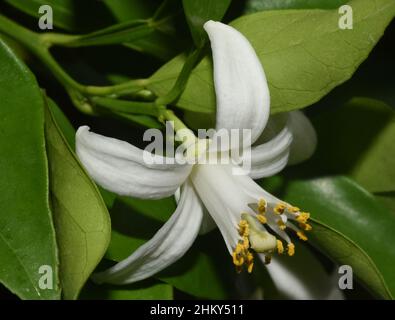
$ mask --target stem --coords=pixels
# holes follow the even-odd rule
[[[109,110],[129,114],[142,114],[151,115],[157,117],[158,115],[158,108],[155,103],[151,102],[139,102],[122,100],[118,100],[109,98],[101,97],[94,97],[90,100],[98,106]]]
[[[134,93],[143,89],[148,83],[148,79],[142,79],[132,80],[124,83],[111,86],[85,86],[79,83],[69,76],[59,64],[52,56],[49,51],[51,38],[50,34],[42,35],[29,30],[21,26],[4,16],[0,14],[0,31],[23,44],[51,70],[56,78],[67,88],[71,88],[80,92],[83,94],[100,96],[113,95],[120,95]],[[74,36],[55,34],[55,37],[61,37],[65,39],[72,39]]]
[[[174,113],[173,111],[165,109],[162,109],[160,114],[159,121],[160,121],[165,124],[166,121],[170,121],[173,127],[173,129],[176,135],[176,140],[180,141],[180,139],[187,142],[188,143],[197,143],[199,140],[195,135],[192,130],[187,127]],[[180,132],[182,129],[182,133]]]
[[[192,71],[196,65],[200,61],[204,48],[200,48],[195,50],[188,56],[178,77],[175,84],[172,88],[165,96],[160,97],[155,101],[159,105],[167,105],[172,103],[177,100],[184,90],[186,86],[187,82]]]
[[[38,34],[27,29],[19,25],[10,19],[0,14],[0,32],[5,34],[14,39],[22,43],[31,50],[35,50],[42,45],[40,42],[39,36]]]

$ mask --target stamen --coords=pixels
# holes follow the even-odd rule
[[[238,227],[239,225],[239,232],[240,236],[244,236],[243,237],[248,235],[249,230],[247,229],[249,229],[248,222],[245,220],[240,220]]]
[[[265,224],[267,223],[267,217],[266,219],[265,215],[261,214],[257,214],[256,217],[259,221],[260,223]]]
[[[262,198],[260,200],[259,198],[258,205],[258,210],[260,214],[261,212],[261,214],[266,212],[266,205],[267,205],[266,201]]]
[[[282,241],[277,239],[277,250],[279,254],[283,254],[284,250],[283,244]]]
[[[239,257],[234,251],[233,256],[233,262],[235,266],[242,266],[244,263],[244,259],[243,257]]]
[[[308,231],[312,230],[312,226],[310,224],[306,223],[299,223],[299,227],[304,230],[307,231]]]
[[[292,213],[296,213],[300,212],[300,209],[297,207],[293,206],[289,206],[288,208],[287,206],[287,210]]]
[[[301,212],[296,218],[296,220],[300,223],[306,223],[309,218],[310,218],[310,214],[307,212]]]
[[[241,219],[238,225],[238,232],[240,237],[232,255],[234,264],[238,273],[245,267],[248,273],[252,272],[254,265],[254,256],[253,251],[264,254],[266,264],[270,263],[273,252],[277,251],[278,254],[282,254],[286,251],[289,256],[295,255],[295,245],[285,230],[290,229],[294,231],[300,240],[307,241],[306,231],[312,230],[312,226],[307,222],[311,215],[307,212],[301,212],[299,208],[283,202],[273,202],[270,197],[268,202],[262,198],[256,202],[247,204],[251,211],[241,213]],[[287,245],[286,250],[285,248],[285,242]]]
[[[276,214],[280,215],[283,214],[286,208],[286,206],[284,204],[280,203],[278,203],[273,210]]]
[[[289,256],[293,256],[295,253],[295,245],[291,242],[292,243],[288,243],[287,247],[288,253]]]
[[[243,242],[242,245],[244,249],[244,250],[248,250],[250,246],[249,238],[247,236],[243,238]]]
[[[253,268],[254,264],[254,257],[252,253],[250,252],[248,252],[247,255],[247,260],[246,265],[247,263],[247,269],[248,273],[252,273]]]
[[[277,224],[281,230],[285,230],[286,229],[286,225],[282,219],[278,219]]]
[[[296,233],[298,234],[297,235],[299,238],[300,239],[303,241],[307,241],[308,239],[305,234],[301,231],[300,231]]]

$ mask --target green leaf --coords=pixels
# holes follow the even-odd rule
[[[70,148],[73,150],[75,149],[75,130],[74,128],[62,111],[56,104],[53,100],[47,97],[47,103],[50,110],[54,119],[54,120]],[[111,208],[115,200],[116,195],[104,189],[99,186],[97,186],[106,204],[107,208]],[[135,121],[136,119],[130,119]],[[137,120],[140,120],[139,117]]]
[[[82,287],[103,256],[110,240],[111,227],[108,213],[102,198],[95,185],[81,166],[55,122],[50,110],[46,108],[46,134],[47,150],[49,161],[51,198],[60,255],[60,274],[63,291],[63,298],[68,299],[76,299]]]
[[[302,108],[316,102],[336,86],[349,79],[357,68],[366,58],[383,33],[386,27],[392,19],[395,13],[395,2],[391,0],[354,0],[349,2],[353,9],[353,30],[343,30],[338,27],[339,14],[337,10],[287,10],[265,11],[241,17],[230,24],[244,34],[253,45],[265,69],[271,93],[271,113],[277,113]],[[205,113],[215,113],[215,96],[213,84],[212,65],[210,58],[205,58],[196,68],[189,79],[187,87],[176,104],[180,108]],[[185,60],[185,56],[181,54],[166,64],[151,77],[149,88],[160,96],[165,95],[172,87],[180,71]]]
[[[395,132],[395,110],[380,101],[366,98],[354,98],[341,107],[324,112],[314,119],[314,125],[318,134],[319,145],[314,160],[330,174],[345,174],[351,177],[370,192],[378,192],[395,191],[395,150],[394,146]]]
[[[65,138],[67,143],[71,148],[73,151],[75,148],[75,132],[74,128],[69,121],[62,111],[56,104],[53,100],[47,97],[46,96],[47,105],[50,110],[55,122],[59,128],[62,133],[63,137]]]
[[[53,10],[53,22],[55,26],[70,31],[79,31],[90,30],[102,27],[113,22],[113,18],[109,10],[101,2],[94,0],[88,0],[80,1],[77,6],[75,0],[28,0],[30,1],[22,0],[6,0],[6,2],[25,13],[37,18],[38,18],[43,14],[39,14],[39,8],[44,5],[50,5]],[[94,14],[92,14],[92,8],[94,8]]]
[[[213,20],[218,21],[222,20],[232,0],[202,0],[198,1],[190,0],[183,0],[183,5],[186,17],[196,46],[198,47],[202,47],[207,38],[206,34],[203,28],[204,23],[209,20]]]
[[[154,31],[154,27],[148,24],[148,22],[143,20],[137,20],[133,21],[130,21],[117,24],[111,26],[88,34],[80,36],[66,45],[73,46],[92,46],[105,45],[120,44],[128,42],[132,42],[139,39],[143,38],[149,35]]]
[[[157,276],[161,280],[170,284],[180,290],[198,297],[221,299],[229,298],[232,293],[233,286],[236,275],[226,248],[221,236],[217,234],[211,234],[206,236],[192,247],[185,256]],[[143,200],[123,197],[117,199],[111,211],[112,222],[113,228],[111,242],[105,258],[115,261],[121,261],[130,255],[141,245],[148,241],[175,210],[175,204],[174,199],[168,198],[161,200]]]
[[[48,171],[45,150],[44,125],[44,105],[41,93],[33,75],[0,40],[0,148],[2,155],[0,159],[0,258],[0,281],[11,291],[23,299],[58,299],[60,295],[60,289],[58,283],[58,264],[55,233],[48,198]],[[53,268],[53,289],[40,289],[39,280],[44,275],[39,273],[39,268],[45,264]]]
[[[175,36],[162,31],[159,23],[152,21],[151,26],[156,25],[152,30],[143,37],[136,39],[132,42],[124,42],[123,45],[136,51],[149,54],[162,60],[167,60],[173,57],[180,52],[184,45],[180,35]],[[118,22],[124,22],[134,20],[148,19],[154,16],[157,4],[155,2],[135,0],[131,0],[127,1],[123,0],[107,0],[104,2]],[[165,12],[165,14],[174,14],[175,9],[170,12]],[[168,19],[164,19],[164,22],[168,23]],[[166,11],[167,8],[162,8]]]
[[[389,192],[385,193],[375,194],[376,199],[380,202],[390,210],[391,210],[395,217],[395,192]]]
[[[79,298],[89,300],[159,300],[169,300],[173,299],[173,290],[172,286],[161,282],[149,280],[130,285],[119,286],[113,285],[96,285],[90,281],[84,288]]]
[[[348,2],[348,0],[247,0],[245,10],[246,13],[253,13],[265,10],[290,9],[333,9],[338,8],[342,5]]]
[[[152,16],[154,12],[153,4],[149,1],[133,0],[104,0],[105,5],[108,7],[112,14],[118,22],[140,19],[144,19],[148,18]]]
[[[313,229],[309,234],[309,242],[317,246],[324,252],[340,264],[350,265],[353,269],[354,274],[369,288],[377,294],[385,298],[395,297],[395,275],[391,261],[395,261],[395,249],[393,245],[395,238],[393,230],[395,230],[395,218],[393,213],[376,201],[372,195],[346,177],[336,177],[334,178],[322,178],[304,181],[296,180],[284,180],[271,191],[281,190],[278,195],[283,199],[310,212],[312,216]],[[264,186],[270,188],[270,181],[266,180]]]

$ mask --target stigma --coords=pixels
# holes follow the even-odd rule
[[[302,211],[298,208],[281,201],[274,203],[268,202],[262,198],[255,203],[248,204],[251,212],[242,212],[238,226],[238,233],[240,237],[234,250],[232,256],[233,262],[236,268],[237,272],[241,272],[244,266],[249,274],[252,272],[254,264],[254,253],[263,254],[264,258],[266,264],[270,263],[273,253],[281,254],[286,253],[292,257],[295,253],[295,245],[288,234],[287,230],[292,230],[301,241],[308,241],[305,231],[309,231],[313,228],[308,222],[310,214]]]

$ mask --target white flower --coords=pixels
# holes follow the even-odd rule
[[[315,145],[315,131],[301,112],[292,112],[281,130],[276,130],[277,119],[269,120],[270,106],[269,90],[263,68],[251,45],[243,35],[233,28],[218,22],[209,21],[204,25],[211,42],[214,65],[214,80],[217,99],[217,116],[216,129],[251,129],[252,142],[258,143],[263,139],[264,143],[252,146],[252,165],[251,176],[233,175],[234,164],[202,164],[192,165],[168,164],[163,157],[155,155],[158,159],[149,165],[144,162],[144,151],[125,142],[90,132],[88,126],[80,127],[77,133],[77,154],[87,170],[96,182],[103,187],[118,194],[143,198],[159,198],[173,195],[181,185],[181,192],[176,210],[155,236],[126,259],[109,269],[94,276],[96,281],[118,284],[130,283],[150,277],[179,259],[190,248],[202,225],[207,225],[206,210],[220,230],[236,268],[241,271],[244,266],[251,273],[255,253],[263,254],[268,263],[274,252],[282,253],[286,251],[291,257],[294,253],[294,245],[286,230],[292,230],[303,240],[307,239],[304,232],[312,227],[306,222],[310,215],[278,199],[261,188],[251,177],[260,178],[274,175],[287,165],[293,136],[302,138],[293,148],[294,162],[303,160],[313,152]],[[307,126],[310,131],[312,147],[304,148],[306,136],[301,133]],[[305,154],[296,155],[301,147]],[[305,127],[295,126],[303,121]],[[268,136],[272,136],[271,140],[266,141]]]

